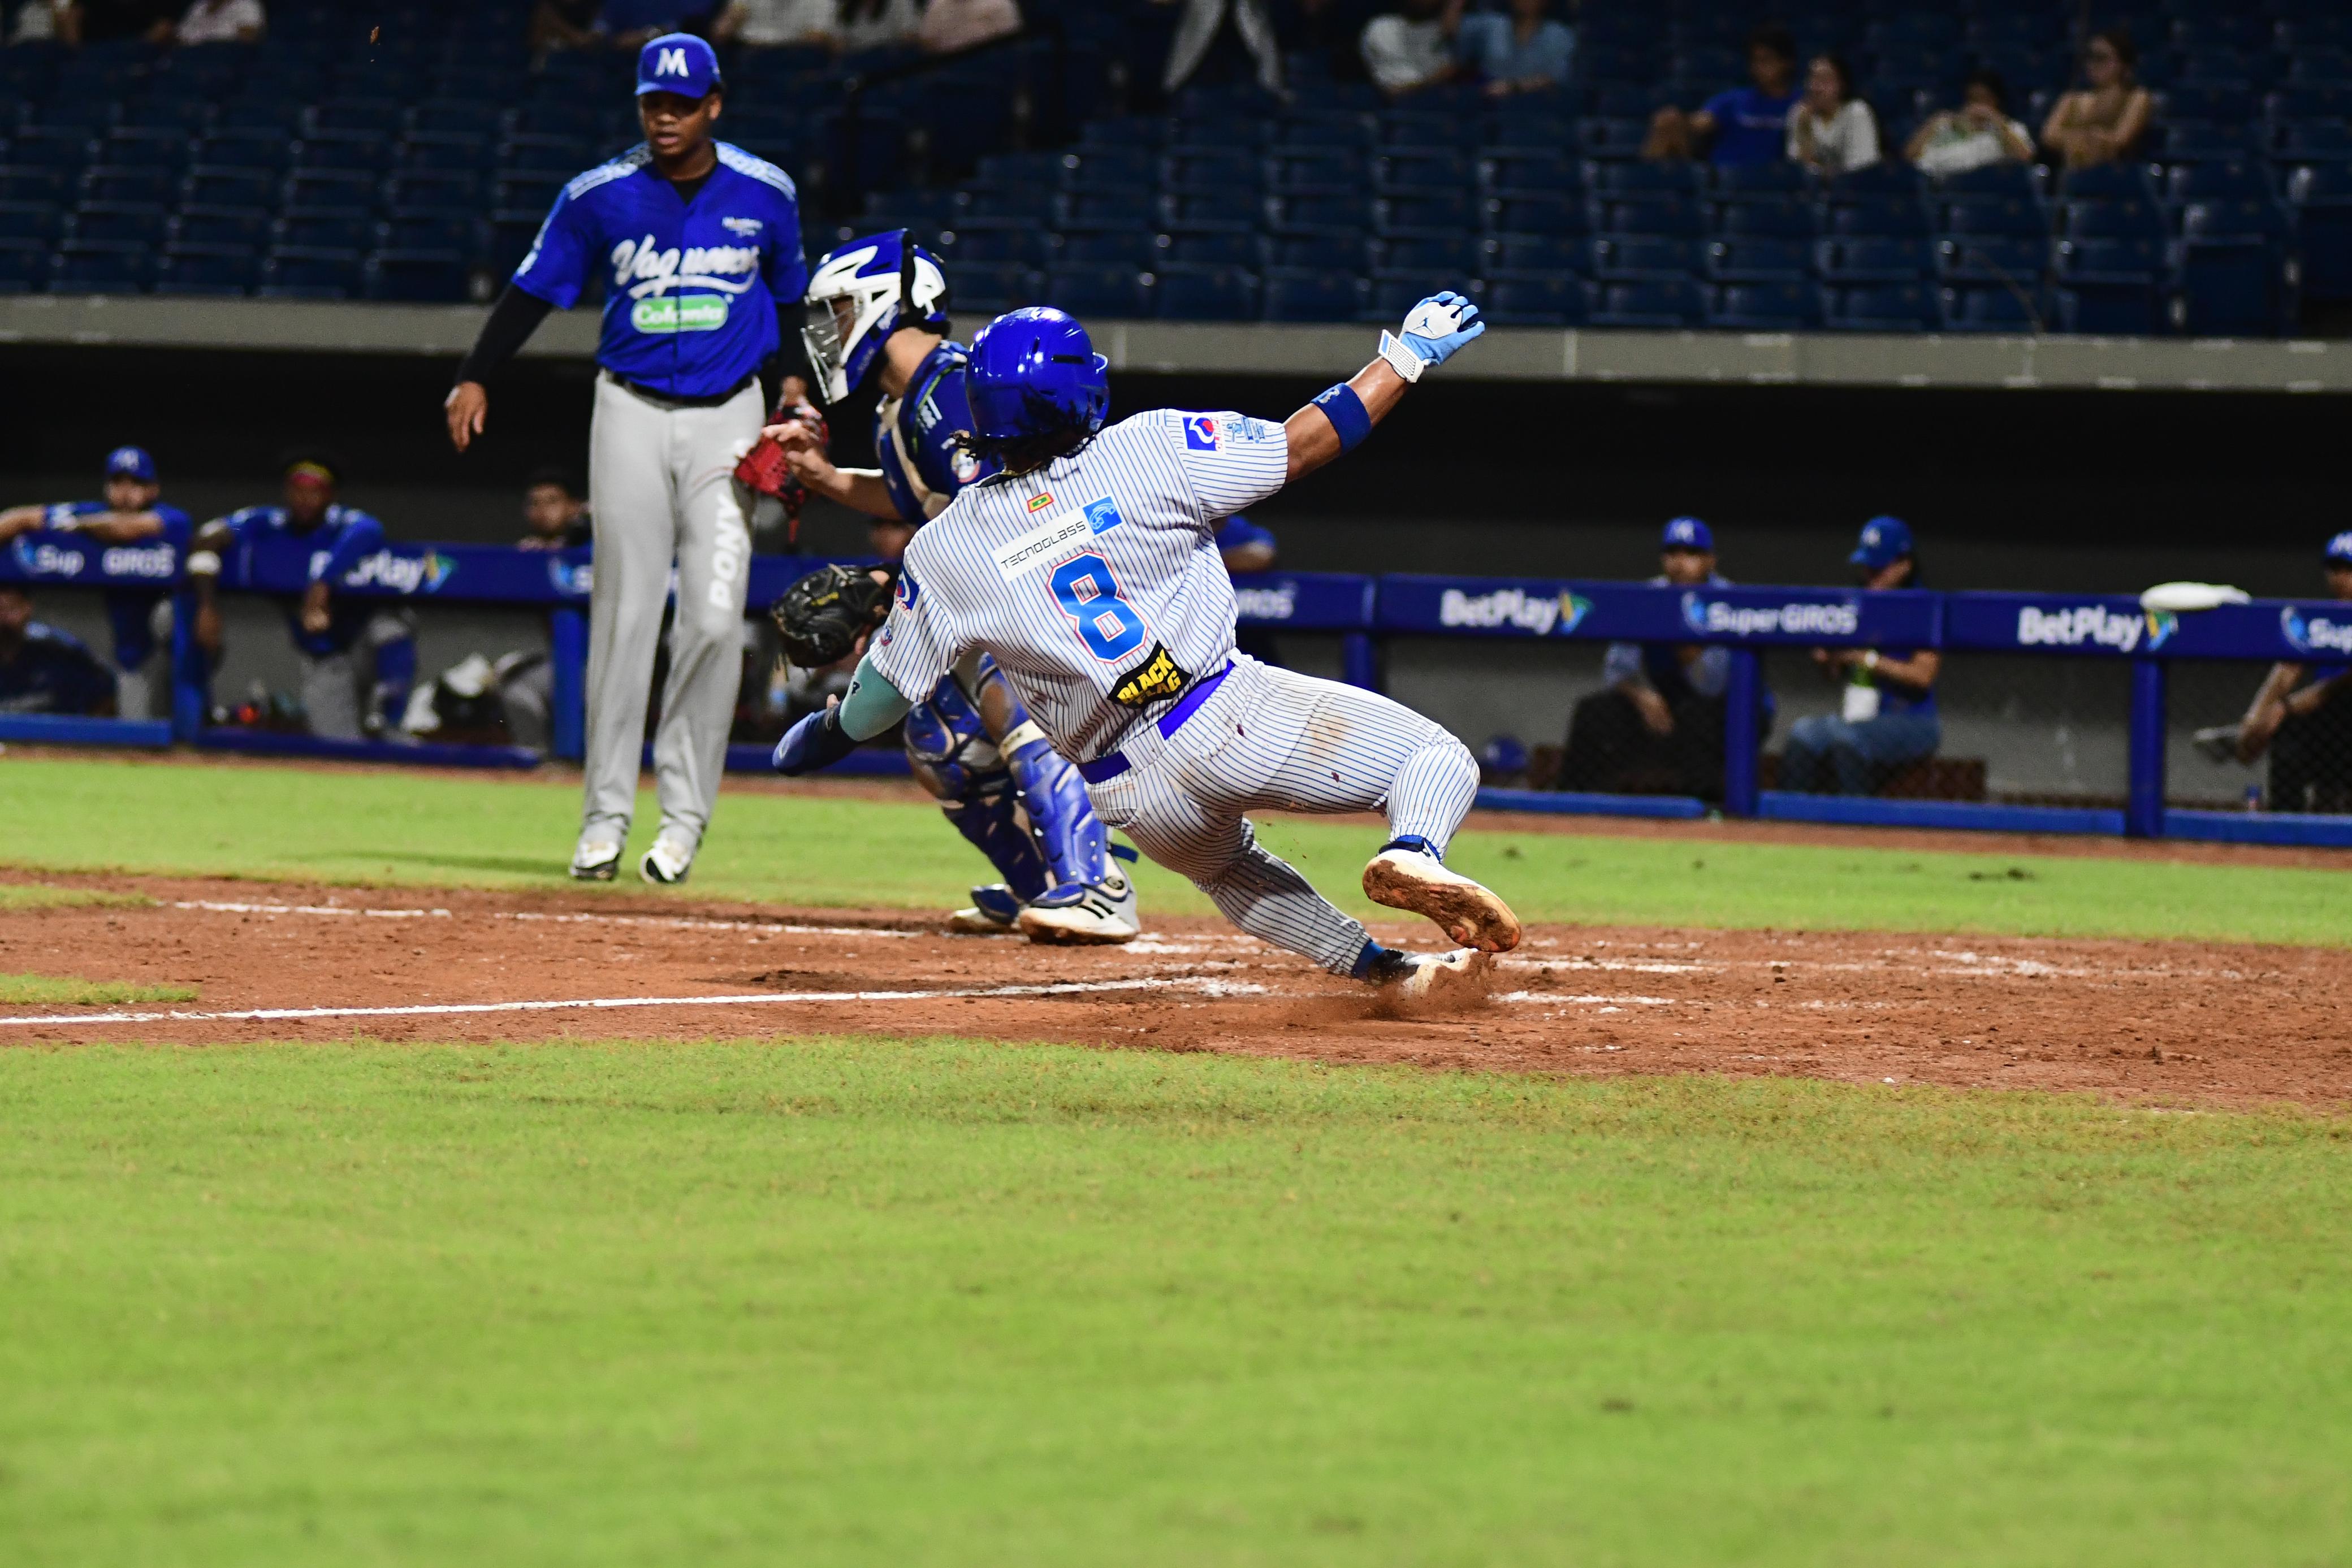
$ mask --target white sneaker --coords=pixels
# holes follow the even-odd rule
[[[1490,954],[1467,947],[1440,954],[1392,952],[1394,962],[1383,966],[1373,977],[1387,999],[1420,1004],[1452,1005],[1482,999],[1487,993],[1495,960]]]
[[[950,928],[960,935],[1003,935],[1013,932],[1023,905],[1012,890],[1003,883],[979,885],[972,889],[973,904],[954,912],[949,918]]]
[[[1499,897],[1472,879],[1450,870],[1432,853],[1399,844],[1383,850],[1368,863],[1362,876],[1363,892],[1373,902],[1423,915],[1436,923],[1455,941],[1488,953],[1511,950],[1522,938],[1519,920]]]
[[[1115,868],[1098,883],[1066,883],[1047,891],[1023,908],[1014,924],[1034,942],[1081,945],[1115,945],[1129,942],[1140,935],[1134,883]]]
[[[569,874],[577,881],[610,881],[614,878],[624,846],[617,841],[600,838],[583,838],[577,845],[569,867]]]
[[[657,838],[640,862],[641,877],[647,883],[659,885],[675,884],[687,879],[697,850],[693,843],[664,831]]]

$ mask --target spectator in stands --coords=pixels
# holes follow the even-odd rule
[[[526,533],[518,542],[518,549],[557,550],[589,545],[593,536],[583,488],[569,469],[550,465],[534,471],[528,479],[524,505]]]
[[[712,39],[719,44],[739,43],[749,49],[793,46],[835,47],[837,39],[835,25],[838,15],[835,0],[731,0],[713,24]]]
[[[911,45],[922,19],[922,10],[914,0],[837,0],[835,28],[840,50],[845,54]]]
[[[1881,162],[1879,130],[1871,105],[1853,96],[1851,67],[1843,57],[1833,54],[1816,56],[1808,68],[1804,94],[1788,114],[1786,155],[1817,175],[1835,177]]]
[[[929,0],[914,39],[922,52],[937,55],[955,53],[1019,31],[1024,24],[1022,14],[1014,0]]]
[[[1458,48],[1465,67],[1480,77],[1484,90],[1490,98],[1553,89],[1569,78],[1573,66],[1576,40],[1574,30],[1552,15],[1552,0],[1511,0],[1508,15],[1483,14],[1464,18]]]
[[[1940,653],[1934,650],[1837,649],[1814,649],[1813,660],[1842,689],[1842,712],[1801,718],[1793,725],[1780,768],[1780,788],[1798,792],[1862,795],[1874,793],[1899,768],[1933,756],[1942,738],[1933,687],[1940,669]],[[1863,588],[1876,591],[1921,586],[1912,533],[1902,519],[1882,516],[1865,525],[1850,561],[1858,570]]]
[[[253,43],[261,39],[268,21],[261,0],[192,0],[174,29],[173,41],[181,47],[219,43]]]
[[[1787,28],[1770,24],[1757,28],[1749,36],[1748,55],[1751,86],[1719,92],[1698,110],[1687,112],[1674,107],[1661,109],[1654,118],[1643,156],[1663,159],[1690,158],[1706,144],[1711,161],[1719,165],[1754,165],[1774,162],[1784,157],[1790,116],[1795,104],[1796,50]]]
[[[70,0],[23,0],[10,9],[9,25],[5,30],[5,42],[11,46],[26,43],[47,41],[60,37],[60,18],[70,7]]]
[[[1603,660],[1604,689],[1582,698],[1573,710],[1557,789],[1620,793],[1677,793],[1720,800],[1723,789],[1725,725],[1730,652],[1719,644],[1612,643]],[[1722,584],[1709,527],[1698,518],[1683,516],[1666,524],[1661,542],[1661,571],[1650,583],[1688,589]]]
[[[1281,56],[1274,24],[1264,0],[1150,0],[1156,5],[1181,5],[1183,8],[1172,38],[1160,86],[1163,95],[1172,96],[1198,73],[1213,54],[1225,60],[1238,48],[1251,62],[1250,75],[1268,92],[1278,92],[1282,87]]]
[[[529,22],[528,37],[533,54],[542,54],[554,49],[580,49],[596,47],[603,41],[594,27],[603,0],[538,0]]]
[[[2216,760],[2256,761],[2267,749],[2270,758],[2268,806],[2271,810],[2352,812],[2352,663],[2282,662],[2272,667],[2238,726],[2198,732],[2198,746]],[[2324,553],[2323,569],[2329,595],[2337,601],[2352,601],[2352,530],[2331,538]]]
[[[634,52],[654,37],[675,32],[704,33],[718,0],[604,0],[593,28],[613,47]]]
[[[2123,160],[2129,155],[2147,131],[2152,111],[2150,94],[2136,81],[2137,52],[2128,29],[2117,26],[2092,34],[2084,53],[2084,74],[2089,87],[2064,94],[2047,116],[2041,141],[2063,168],[2075,168]]]
[[[371,600],[337,594],[336,586],[355,566],[384,548],[383,526],[371,515],[335,501],[340,465],[322,452],[291,454],[285,465],[281,505],[249,507],[205,524],[198,533],[187,567],[198,598],[194,639],[208,659],[217,662],[224,633],[215,588],[226,559],[238,558],[240,570],[249,570],[256,558],[291,542],[307,547],[306,590],[287,607],[288,630],[301,667],[301,700],[312,735],[353,740],[399,721],[415,671],[415,615]],[[362,653],[373,666],[364,704],[360,681]]]
[[[1462,24],[1465,0],[1400,0],[1399,9],[1373,17],[1363,28],[1359,47],[1372,82],[1393,99],[1456,79],[1462,69],[1454,49]]]
[[[34,619],[34,604],[28,593],[19,586],[0,585],[0,713],[110,716],[115,713],[116,691],[113,674],[75,637]]]
[[[2033,138],[2024,123],[2008,116],[2006,83],[1997,71],[1979,67],[1967,77],[1960,108],[1937,111],[1918,128],[1905,149],[1906,158],[1932,178],[1940,179],[2003,162],[2030,162],[2033,155]]]

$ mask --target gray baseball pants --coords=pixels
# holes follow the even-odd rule
[[[635,804],[647,702],[673,560],[677,569],[676,612],[654,757],[662,831],[698,845],[716,802],[740,678],[750,549],[746,492],[732,477],[733,465],[758,438],[764,409],[757,382],[715,407],[676,404],[631,390],[606,374],[598,379],[591,435],[590,486],[593,530],[583,835],[625,840]]]
[[[1243,931],[1308,957],[1333,973],[1349,974],[1369,938],[1363,925],[1324,900],[1300,873],[1257,842],[1245,811],[1256,808],[1322,813],[1383,811],[1393,836],[1419,835],[1442,852],[1475,801],[1477,764],[1464,745],[1443,727],[1379,694],[1267,665],[1236,653],[1233,673],[1173,737],[1161,737],[1153,724],[1138,724],[1118,747],[1133,765],[1127,773],[1087,788],[1100,821],[1129,834],[1150,858],[1192,881]]]

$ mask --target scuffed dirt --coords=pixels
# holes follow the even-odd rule
[[[793,911],[653,895],[369,890],[121,876],[54,879],[145,894],[156,906],[0,912],[0,970],[200,985],[198,1003],[121,1009],[5,1007],[0,1046],[39,1042],[384,1039],[701,1038],[850,1030],[1071,1041],[1078,1044],[1575,1074],[1702,1072],[2085,1091],[2137,1101],[2336,1104],[2352,1095],[2352,951],[2215,944],[1533,926],[1485,1006],[1444,1017],[1387,1017],[1371,994],[1209,920],[1155,918],[1147,938],[1126,948],[1066,949],[948,935],[939,918],[898,912]],[[357,1015],[341,1010],[583,1001],[604,1007]],[[1383,940],[1435,946],[1434,928],[1402,921],[1375,927]],[[252,1009],[315,1009],[329,1016],[215,1017]]]

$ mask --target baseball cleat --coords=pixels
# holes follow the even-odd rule
[[[2242,737],[2240,726],[2234,724],[2198,729],[2191,737],[2194,747],[2212,762],[2225,764],[2239,761]]]
[[[675,884],[686,879],[689,873],[695,854],[695,845],[665,832],[657,836],[654,843],[641,859],[640,873],[644,882],[658,885]]]
[[[619,841],[604,839],[583,839],[578,843],[569,867],[569,874],[576,881],[612,881],[615,875],[624,847]]]
[[[1023,906],[1019,899],[1005,883],[975,886],[971,891],[974,904],[952,913],[949,921],[950,929],[961,934],[983,935],[1000,935],[1013,932]]]
[[[1492,955],[1469,947],[1439,954],[1413,953],[1392,949],[1384,952],[1368,977],[1380,987],[1385,998],[1402,1002],[1451,1004],[1480,1000],[1486,995],[1494,962]]]
[[[1112,945],[1129,942],[1140,935],[1133,882],[1115,870],[1099,883],[1066,883],[1048,890],[1021,910],[1016,927],[1036,943]]]
[[[1417,840],[1399,840],[1386,847],[1367,864],[1361,880],[1365,895],[1378,904],[1423,915],[1436,923],[1455,941],[1487,953],[1508,951],[1518,945],[1523,932],[1517,916],[1498,896],[1474,880],[1450,870]]]

